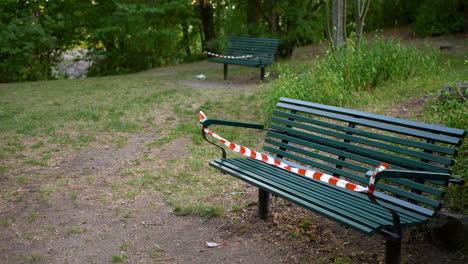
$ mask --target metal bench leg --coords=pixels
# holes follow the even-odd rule
[[[368,192],[368,196],[371,202],[380,206],[386,209],[392,214],[393,222],[393,227],[390,229],[385,229],[380,232],[386,238],[385,249],[386,264],[401,264],[401,253],[402,231],[400,223],[400,217],[397,212],[389,208],[378,203],[374,195]]]
[[[228,76],[228,64],[224,63],[224,80],[227,80]]]
[[[265,67],[261,67],[261,74],[260,78],[262,82],[265,82]]]
[[[402,240],[401,231],[398,230],[399,234],[398,236],[394,237],[387,237],[385,247],[385,252],[386,264],[400,264],[401,262],[401,244]]]
[[[267,218],[269,214],[270,194],[270,193],[261,189],[259,189],[259,193],[258,210],[258,217],[261,219],[267,219]]]

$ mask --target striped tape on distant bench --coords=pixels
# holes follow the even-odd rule
[[[377,174],[390,166],[385,163],[383,163],[376,167],[373,174],[370,179],[368,187],[364,187],[330,175],[311,170],[295,168],[284,163],[265,154],[252,150],[248,148],[231,142],[202,126],[202,130],[206,133],[219,141],[234,151],[251,158],[270,164],[306,177],[331,184],[357,192],[367,192],[372,194],[374,191],[374,183]],[[199,116],[200,122],[201,122],[207,119],[206,115],[200,110]]]
[[[259,59],[259,57],[253,55],[249,55],[233,56],[220,55],[218,54],[209,52],[205,51],[204,50],[203,54],[207,54],[208,55],[217,57],[221,58],[236,59],[252,58]]]

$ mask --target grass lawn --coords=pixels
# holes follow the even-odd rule
[[[196,113],[202,109],[210,118],[238,120],[249,122],[262,123],[266,119],[262,109],[263,91],[269,88],[269,84],[259,84],[259,73],[257,69],[242,67],[230,67],[230,81],[222,82],[222,65],[204,62],[190,64],[166,67],[136,74],[76,80],[63,80],[4,84],[0,86],[0,208],[14,208],[17,204],[32,203],[50,203],[63,199],[75,203],[82,200],[92,201],[108,207],[125,218],[131,218],[135,212],[125,210],[114,204],[135,199],[140,195],[149,193],[159,197],[178,215],[195,214],[201,223],[212,217],[243,210],[255,202],[251,200],[246,201],[242,195],[247,192],[245,185],[228,176],[220,174],[207,165],[208,161],[220,156],[220,152],[202,140]],[[468,79],[466,41],[464,40],[465,49],[460,53],[442,53],[440,74],[381,86],[371,92],[361,94],[347,101],[346,107],[382,114],[395,113],[394,108],[414,98],[437,95],[442,85],[454,81]],[[235,142],[257,149],[261,148],[262,132],[218,127],[216,131]],[[28,211],[28,216],[18,217],[13,209],[8,214],[0,215],[1,226],[5,229],[16,223],[30,224],[41,220],[41,211]],[[104,173],[93,173],[92,168],[102,163],[113,170],[103,191],[94,186]],[[65,237],[88,232],[85,228],[74,226],[64,231]],[[419,114],[410,113],[409,118],[420,119],[424,112],[423,107],[414,108]],[[127,254],[109,253],[109,258],[126,260]],[[272,72],[280,70],[279,64],[298,63],[294,60],[281,62],[270,68]],[[41,232],[53,232],[58,226],[45,224]],[[195,76],[202,73],[208,77],[205,81],[197,80]],[[22,259],[42,258],[31,254]],[[305,61],[303,56],[298,61]],[[81,160],[74,156],[86,158]]]

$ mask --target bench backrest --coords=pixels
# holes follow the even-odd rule
[[[274,62],[275,55],[279,44],[279,40],[277,39],[258,38],[238,37],[231,37],[228,39],[227,48],[225,54],[230,56],[251,55],[255,55],[261,60],[263,64],[270,64]]]
[[[390,164],[392,168],[449,173],[454,162],[453,158],[457,153],[456,146],[460,145],[462,139],[466,134],[465,130],[444,127],[380,115],[285,98],[281,98],[273,115],[265,143],[264,150],[274,154],[281,158],[337,176],[346,178],[366,186],[369,180],[364,173],[383,162]],[[440,187],[446,186],[448,182],[436,181],[419,182],[405,179],[395,179],[391,181],[381,181],[376,186],[381,192],[404,198],[411,202],[436,208],[440,208],[440,201],[433,197],[442,197],[444,194]]]

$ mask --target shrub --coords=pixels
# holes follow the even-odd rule
[[[425,111],[425,119],[432,123],[438,123],[445,126],[468,130],[468,120],[465,115],[468,111],[468,101],[461,98],[466,98],[467,94],[460,94],[463,92],[456,85],[452,87],[458,88],[457,94],[451,93],[446,93],[434,100],[430,100],[427,104],[427,111]],[[465,186],[451,185],[448,192],[448,208],[454,211],[464,211],[468,206],[468,193]],[[455,166],[453,168],[453,175],[468,181],[468,140],[464,140],[457,157]]]
[[[88,22],[85,35],[86,41],[92,49],[87,55],[93,63],[88,73],[89,76],[118,74],[141,71],[158,66],[177,63],[185,55],[180,40],[180,24],[193,15],[191,10],[181,2],[160,3],[151,1],[146,4],[122,3],[115,1],[103,2],[99,1],[96,6],[87,10],[86,16],[92,20]]]
[[[372,43],[368,42],[364,39],[358,44],[351,40],[347,44],[336,50],[330,48],[326,54],[309,65],[283,67],[284,71],[265,93],[266,108],[271,110],[278,99],[282,96],[334,105],[341,105],[353,95],[365,91],[370,91],[375,87],[389,81],[405,80],[412,77],[435,71],[437,63],[438,51],[432,50],[425,52],[410,46],[404,46],[397,40],[384,41],[380,38]]]
[[[50,78],[50,71],[54,61],[54,56],[52,53],[55,47],[55,39],[51,36],[49,31],[39,24],[32,24],[20,19],[14,18],[4,27],[0,28],[0,46],[2,47],[0,51],[0,82],[5,82],[46,79]]]
[[[62,51],[73,41],[69,36],[73,30],[69,25],[66,19],[62,8],[65,4],[61,1],[47,1],[43,0],[33,1],[24,1],[6,0],[0,2],[0,82],[5,82],[48,79],[52,78],[51,70],[52,66],[56,64]]]
[[[413,26],[414,32],[419,36],[430,36],[447,34],[451,33],[462,32],[465,21],[465,18],[463,10],[464,0],[447,0],[443,1],[437,0],[426,0],[417,11],[416,20]]]

